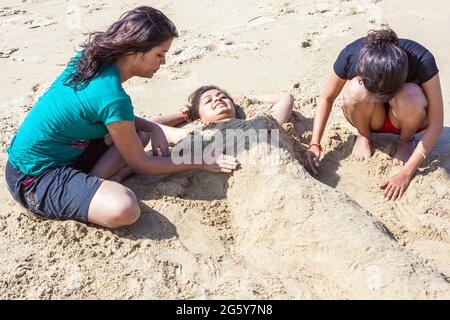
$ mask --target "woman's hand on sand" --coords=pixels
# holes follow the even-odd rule
[[[158,151],[159,149],[164,157],[170,156],[169,149],[169,144],[167,139],[161,127],[155,124],[156,125],[152,126],[151,133],[151,143],[153,154],[153,155],[157,156],[158,155]]]
[[[411,179],[410,175],[402,172],[400,172],[393,176],[386,181],[380,182],[379,186],[384,192],[384,198],[390,200],[395,200],[401,198],[408,187]]]
[[[304,157],[305,161],[306,169],[315,176],[318,176],[319,171],[320,159],[319,161],[321,152],[319,146],[313,145],[305,152]]]
[[[235,170],[236,170],[239,164],[236,158],[232,156],[221,154],[216,157],[214,163],[210,164],[204,164],[202,169],[212,172],[221,172],[230,173]]]

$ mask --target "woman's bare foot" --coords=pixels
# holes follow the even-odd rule
[[[407,162],[414,151],[414,137],[410,140],[404,140],[399,138],[396,153],[393,160],[393,164],[396,165],[403,165]]]
[[[352,151],[351,160],[354,161],[364,161],[368,160],[371,156],[372,150],[372,141],[368,138],[362,135],[361,136],[359,133]]]

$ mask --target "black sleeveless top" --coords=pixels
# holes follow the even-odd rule
[[[399,39],[399,46],[406,51],[409,63],[409,68],[406,82],[411,82],[420,85],[429,80],[439,72],[434,57],[431,52],[420,44],[414,41],[406,39]],[[360,38],[346,46],[340,53],[334,64],[334,72],[342,79],[349,80],[357,76],[357,63],[359,54],[364,45],[364,38]]]

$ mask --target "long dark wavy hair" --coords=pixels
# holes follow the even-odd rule
[[[374,93],[384,96],[389,100],[401,87],[406,80],[408,72],[408,58],[406,53],[399,45],[399,40],[395,32],[387,26],[385,29],[377,30],[371,30],[365,38],[365,43],[358,57],[358,74],[362,79],[363,84],[368,91]]]
[[[106,32],[95,32],[90,35],[88,40],[81,45],[82,49],[82,54],[80,58],[71,60],[68,66],[72,66],[74,71],[65,79],[65,85],[72,87],[77,90],[86,86],[90,80],[100,73],[103,68],[112,64],[120,57],[138,52],[146,52],[168,40],[173,38],[178,37],[177,29],[170,19],[165,16],[161,11],[147,6],[140,6],[123,14],[120,19],[109,27]]]

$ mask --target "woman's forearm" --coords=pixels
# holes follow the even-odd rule
[[[113,122],[107,125],[108,130],[110,133],[115,145],[123,159],[131,168],[135,172],[150,175],[161,175],[187,171],[195,169],[200,169],[205,168],[206,164],[203,162],[199,163],[188,164],[176,160],[181,158],[170,157],[150,156],[146,154],[137,134],[136,131],[135,123],[128,121],[121,121],[117,122]],[[159,125],[149,122],[150,125],[159,129],[151,132],[161,134]],[[146,125],[147,122],[138,120],[139,125]]]
[[[145,175],[161,175],[177,173],[184,172],[197,169],[202,169],[204,164],[187,164],[177,160],[176,164],[171,157],[147,156],[141,163],[129,166],[137,173]]]
[[[186,117],[182,112],[178,112],[172,114],[156,116],[151,118],[147,120],[141,117],[135,116],[135,126],[137,131],[145,131],[150,132],[155,124],[160,124],[168,126],[176,126],[182,123],[186,122]]]
[[[155,116],[150,118],[151,121],[156,123],[161,124],[168,126],[176,126],[186,122],[186,117],[181,111],[174,113],[165,115],[161,115]]]
[[[311,144],[320,144],[329,116],[331,112],[332,107],[334,100],[330,99],[323,98],[319,98],[319,99],[317,108],[314,117],[313,136],[312,134]]]
[[[403,171],[412,177],[431,151],[434,146],[437,142],[443,130],[443,126],[437,125],[430,125],[427,129],[422,138],[417,145],[413,153],[410,158],[405,165]]]

